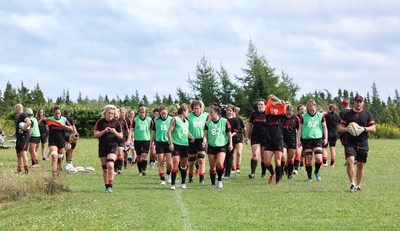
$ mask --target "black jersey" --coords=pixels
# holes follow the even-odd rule
[[[296,138],[297,134],[297,130],[299,129],[299,119],[296,115],[292,115],[289,119],[285,116],[283,116],[282,120],[283,136],[286,138]]]
[[[74,124],[74,120],[69,116],[63,116],[66,117],[67,120],[71,126],[72,126],[76,125]],[[71,131],[65,130],[65,136],[68,137],[72,134],[73,131]]]
[[[234,132],[239,133],[239,132],[241,129],[239,122],[236,117],[231,117],[233,118],[227,118],[227,119],[229,122],[231,126],[231,130],[232,134]]]
[[[343,119],[345,114],[351,110],[352,109],[342,109],[344,110],[340,111],[339,115],[340,119]]]
[[[245,126],[243,121],[238,115],[236,118],[239,124],[239,131],[236,133],[241,134],[242,134],[242,129],[246,127]]]
[[[114,128],[115,128],[118,133],[122,131],[121,129],[121,125],[117,120],[113,119],[109,121],[105,120],[107,119],[102,118],[97,121],[95,125],[94,130],[101,131],[105,130],[107,127]],[[110,132],[105,134],[99,138],[99,147],[106,147],[116,145],[121,141],[112,133]]]
[[[252,123],[253,125],[252,133],[252,137],[255,136],[265,136],[266,131],[267,127],[266,120],[266,113],[264,112],[260,112],[258,110],[251,112],[251,113],[249,117],[249,123]]]
[[[19,125],[21,122],[25,122],[25,120],[27,117],[27,115],[25,113],[21,113],[18,117],[15,122],[15,134],[17,139],[22,139],[28,131],[23,131],[23,134],[19,133],[19,129],[20,129]]]
[[[126,121],[129,119],[125,118],[119,118],[118,121],[121,125],[121,131],[123,132],[123,136],[126,137],[128,136],[128,131],[130,127],[128,126],[130,126],[128,122]]]
[[[356,122],[359,126],[364,127],[368,127],[374,125],[375,123],[372,116],[370,112],[363,110],[361,112],[357,112],[352,109],[347,113],[345,114],[340,123],[344,126],[346,127],[352,122]],[[367,142],[368,136],[367,132],[363,132],[363,133],[356,137],[349,134],[345,136],[345,145],[352,144],[358,144],[360,143]]]
[[[266,133],[266,140],[276,140],[283,139],[283,135],[282,128],[283,126],[282,121],[283,117],[282,115],[278,115],[280,116],[266,114],[266,122],[267,126]]]
[[[339,116],[337,113],[333,112],[327,112],[329,113],[325,113],[324,115],[327,127],[328,132],[328,136],[332,136],[330,135],[333,134],[337,135],[338,131],[338,125],[340,122],[341,121]]]

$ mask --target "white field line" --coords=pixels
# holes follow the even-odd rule
[[[176,196],[176,200],[179,207],[181,211],[182,216],[183,218],[184,230],[188,231],[192,231],[193,230],[188,213],[186,209],[186,207],[182,199],[180,190],[176,190],[175,194]]]

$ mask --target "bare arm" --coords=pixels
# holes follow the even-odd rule
[[[174,147],[172,137],[172,131],[174,130],[176,123],[174,118],[173,121],[172,119],[170,125],[167,135],[168,135],[169,147],[172,152],[174,149]]]
[[[245,143],[248,144],[249,134],[253,125],[252,123],[248,122],[248,123],[245,129]]]

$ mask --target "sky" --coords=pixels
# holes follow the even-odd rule
[[[111,98],[130,96],[137,90],[141,97],[145,94],[150,100],[157,94],[175,97],[177,87],[190,92],[187,80],[195,77],[196,65],[204,55],[215,69],[220,69],[221,65],[227,70],[231,80],[235,82],[235,76],[244,77],[242,69],[246,67],[246,56],[250,39],[254,43],[258,51],[279,74],[285,71],[301,88],[296,97],[307,93],[326,89],[335,96],[340,88],[366,95],[375,81],[381,99],[386,100],[389,95],[393,97],[396,89],[400,90],[400,0],[356,0],[352,1],[336,0],[300,0],[296,1],[284,0],[279,1],[265,0],[212,0],[197,1],[171,0],[166,1],[106,0],[101,1],[93,0],[48,0],[16,1],[0,0],[0,89],[3,93],[8,80],[16,88],[23,84],[31,90],[38,84],[47,98],[55,99],[68,89],[72,100],[76,99],[80,93],[92,99],[107,95]]]

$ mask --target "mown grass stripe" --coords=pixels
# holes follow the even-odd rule
[[[181,212],[184,226],[183,229],[187,231],[192,231],[193,229],[190,220],[189,215],[186,208],[185,204],[182,198],[180,190],[176,190],[175,196],[176,200]]]

